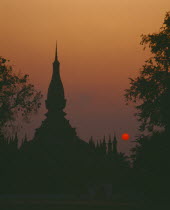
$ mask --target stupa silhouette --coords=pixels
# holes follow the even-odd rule
[[[57,45],[56,43],[55,61],[54,59],[53,66],[53,72],[51,81],[48,89],[47,100],[45,101],[48,112],[45,114],[46,118],[42,123],[40,127],[41,128],[36,129],[34,140],[43,142],[43,141],[50,144],[54,144],[73,143],[80,142],[85,144],[87,143],[83,141],[77,136],[75,128],[72,127],[69,122],[70,121],[65,118],[66,113],[63,111],[66,106],[66,102],[63,85],[61,80],[60,73],[60,63],[58,59],[57,49]]]

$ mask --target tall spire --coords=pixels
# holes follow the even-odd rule
[[[109,135],[108,148],[108,155],[111,155],[112,153],[112,148],[111,135]]]
[[[64,91],[64,89],[60,75],[60,62],[58,61],[57,52],[57,42],[56,45],[56,51],[54,56],[53,69],[51,81],[48,90],[46,103],[47,113],[45,114],[46,118],[42,123],[41,127],[37,129],[35,135],[34,139],[39,140],[37,139],[41,139],[46,142],[50,141],[51,143],[55,143],[55,142],[60,144],[63,142],[72,142],[79,141],[79,137],[78,139],[75,129],[76,128],[72,128],[69,122],[70,121],[65,118],[66,112],[65,114],[64,109],[66,105],[66,101]]]
[[[114,141],[117,141],[116,134],[116,132],[114,132]]]
[[[116,133],[114,131],[114,135],[113,146],[113,153],[116,154],[117,154],[117,142]]]
[[[56,42],[56,48],[55,57],[55,61],[58,61],[58,57],[57,46],[57,40]]]
[[[63,85],[60,76],[60,62],[58,61],[57,52],[57,42],[56,45],[55,59],[53,63],[53,72],[52,77],[48,90],[47,98],[46,103],[46,107],[51,113],[51,111],[53,112],[59,110],[57,111],[62,111],[65,107],[66,106],[66,102],[65,98]]]

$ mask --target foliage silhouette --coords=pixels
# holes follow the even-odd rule
[[[0,132],[4,132],[3,129],[8,127],[10,121],[14,121],[17,119],[17,115],[20,115],[23,119],[28,120],[30,115],[32,112],[36,112],[40,106],[41,105],[40,100],[42,97],[41,92],[36,90],[33,85],[30,82],[29,84],[28,75],[22,75],[15,73],[12,67],[7,65],[7,60],[2,57],[0,57]]]
[[[136,104],[137,113],[135,114],[138,118],[140,124],[139,131],[149,131],[151,135],[140,134],[136,140],[136,146],[131,149],[132,154],[131,155],[132,163],[133,167],[131,173],[132,173],[133,185],[135,191],[143,193],[144,197],[150,200],[168,200],[169,182],[169,160],[170,160],[168,152],[170,148],[169,138],[170,140],[170,11],[165,15],[164,23],[159,32],[147,35],[142,35],[142,39],[141,44],[144,45],[144,50],[147,44],[148,45],[153,56],[147,60],[140,71],[140,75],[134,79],[130,78],[130,88],[125,90],[125,97],[127,102],[131,101]],[[155,126],[159,126],[163,132],[156,131]]]
[[[169,157],[169,151],[170,147],[169,138],[168,134],[165,132],[160,132],[156,131],[151,135],[146,136],[144,135],[138,137],[136,141],[137,144],[136,147],[132,148],[132,153],[131,157],[133,161],[133,170],[134,182],[136,186],[137,189],[144,192],[150,198],[160,200],[165,199],[163,200],[168,200],[170,170],[169,163],[170,158]]]
[[[154,128],[154,126],[159,126],[165,128],[167,131],[170,130],[170,108],[169,110],[170,104],[170,11],[165,15],[164,23],[159,32],[147,35],[142,35],[142,39],[141,43],[144,47],[148,44],[153,57],[149,58],[145,63],[140,71],[140,76],[134,79],[130,78],[130,88],[125,90],[126,92],[125,96],[127,101],[131,101],[138,104],[136,108],[138,112],[135,114],[138,118],[139,122],[141,122],[140,127],[141,132],[145,130],[152,131]]]

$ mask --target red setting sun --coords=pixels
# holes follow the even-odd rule
[[[129,134],[125,133],[123,134],[122,135],[122,139],[125,140],[129,140],[130,137]]]

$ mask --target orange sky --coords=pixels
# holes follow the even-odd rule
[[[47,90],[51,77],[56,38],[58,40],[59,58],[61,65],[61,75],[65,89],[65,93],[67,98],[67,118],[69,118],[72,125],[76,127],[79,136],[86,140],[92,135],[96,139],[109,134],[116,130],[118,136],[123,132],[129,132],[133,137],[136,132],[137,125],[133,116],[134,108],[125,106],[123,97],[124,89],[128,87],[129,82],[127,77],[133,77],[138,74],[139,69],[142,65],[148,56],[147,52],[143,52],[140,44],[140,35],[157,32],[161,26],[166,12],[170,10],[170,0],[31,0],[27,1],[19,0],[0,0],[0,17],[1,21],[0,40],[0,55],[11,60],[15,65],[16,69],[29,74],[31,80],[43,93],[46,98]],[[41,112],[36,116],[36,120],[29,125],[30,137],[34,127],[38,126],[46,109],[42,108]],[[120,141],[119,146],[122,151],[126,151],[130,147],[130,143]]]

